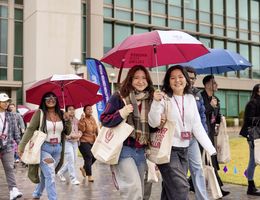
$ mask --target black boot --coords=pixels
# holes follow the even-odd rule
[[[195,192],[194,186],[192,180],[191,175],[188,179],[188,180],[190,187],[190,191]]]
[[[223,197],[229,195],[231,193],[228,191],[226,191],[221,188],[221,190]]]
[[[256,196],[260,196],[260,192],[256,189],[255,184],[253,180],[249,181],[248,182],[248,187],[247,194],[250,195]]]

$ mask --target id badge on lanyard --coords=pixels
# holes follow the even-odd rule
[[[183,129],[181,132],[181,139],[186,140],[190,140],[191,138],[191,133],[190,131],[186,131],[185,128],[184,113],[184,96],[182,96],[182,113],[181,111],[178,103],[174,96],[173,96],[179,111],[180,116],[182,121]]]

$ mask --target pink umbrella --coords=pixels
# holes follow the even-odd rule
[[[54,75],[46,79],[40,81],[36,83],[26,90],[26,102],[27,102],[39,105],[43,94],[50,91],[56,94],[61,107],[65,108],[66,105],[72,105],[76,108],[82,107],[87,104],[93,104],[97,103],[101,99],[96,97],[100,85],[95,84],[84,79],[76,75],[72,74],[67,74],[65,75]]]
[[[116,67],[125,68],[130,68],[136,65],[142,65],[146,67],[155,67],[165,65],[186,62],[205,54],[210,51],[198,40],[192,36],[184,32],[178,31],[161,31],[157,30],[155,31],[139,34],[135,34],[128,37],[122,42],[109,51],[101,60],[101,61],[112,65]],[[120,81],[121,70],[118,78]]]
[[[24,122],[26,123],[30,122],[31,119],[36,110],[31,110],[27,112],[23,115]]]
[[[18,111],[22,116],[27,112],[31,110],[30,108],[24,105],[18,105],[17,108]]]

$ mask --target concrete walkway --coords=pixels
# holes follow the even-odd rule
[[[82,176],[79,170],[79,167],[83,162],[81,158],[78,158],[77,172],[79,181],[82,183],[78,186],[72,185],[68,182],[60,182],[57,176],[56,179],[58,195],[59,199],[66,200],[74,199],[75,200],[120,200],[119,192],[114,188],[112,180],[110,173],[110,167],[99,162],[96,162],[93,166],[93,175],[95,179],[94,183],[90,183],[85,179]],[[23,168],[19,162],[16,168],[16,178],[18,187],[24,194],[22,198],[19,198],[25,200],[32,199],[31,195],[34,189],[35,185],[28,180],[27,175],[27,168]],[[245,200],[260,199],[260,198],[247,196],[246,193],[246,187],[237,185],[225,184],[224,190],[228,190],[232,193],[223,199],[225,200]],[[0,200],[9,200],[9,194],[2,165],[0,163]],[[151,200],[160,200],[161,183],[157,183],[153,185]],[[47,200],[46,191],[45,192],[41,199]],[[190,192],[190,199],[194,200],[194,194]]]

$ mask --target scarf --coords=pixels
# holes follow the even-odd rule
[[[149,135],[148,114],[148,113],[150,109],[150,104],[149,93],[147,92],[134,92],[134,91],[129,94],[129,96],[125,98],[127,104],[132,104],[134,109],[132,113],[130,113],[127,119],[127,123],[133,126],[134,127],[134,131],[130,134],[130,137],[132,137],[141,144],[143,145],[147,145],[148,143]],[[141,109],[139,111],[139,105],[141,105]]]

